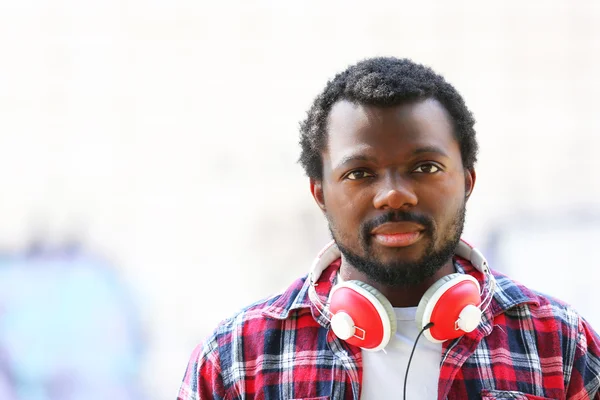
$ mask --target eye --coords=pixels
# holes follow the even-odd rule
[[[415,169],[414,168],[413,172],[429,174],[433,174],[438,172],[442,169],[436,165],[432,163],[427,163],[419,166]]]
[[[353,180],[357,180],[375,176],[373,174],[368,172],[364,170],[354,170],[356,171],[352,171],[346,175],[346,179]]]

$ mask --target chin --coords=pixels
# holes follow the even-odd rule
[[[419,261],[424,259],[424,251],[413,247],[412,245],[408,247],[396,248],[386,248],[373,254],[374,258],[380,263],[391,266],[389,268],[397,268],[393,265],[406,264],[410,265],[419,263]]]

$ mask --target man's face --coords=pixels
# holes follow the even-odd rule
[[[418,284],[430,277],[450,259],[460,238],[464,222],[466,200],[474,184],[475,174],[463,167],[459,145],[454,136],[452,123],[445,108],[433,99],[384,108],[360,105],[341,100],[332,107],[328,123],[328,146],[323,155],[323,179],[312,183],[313,195],[325,213],[332,234],[346,261],[375,281],[386,285],[395,286]]]

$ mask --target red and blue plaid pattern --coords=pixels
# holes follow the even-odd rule
[[[328,324],[308,298],[308,283],[305,277],[296,281],[284,292],[248,307],[220,324],[211,336],[193,352],[177,400],[234,399],[360,399],[363,361],[360,349],[342,342],[333,335]],[[443,344],[437,399],[600,399],[600,338],[574,310],[559,301],[540,295],[495,272],[498,285],[493,300],[478,329],[458,339]],[[335,280],[340,263],[339,259],[321,274],[316,290],[325,302]],[[457,257],[455,264],[458,271],[472,275],[483,284],[483,276],[466,260]]]

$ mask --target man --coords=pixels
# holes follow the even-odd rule
[[[600,399],[600,338],[580,316],[567,305],[534,292],[495,272],[490,273],[483,257],[460,240],[464,222],[466,203],[474,188],[477,147],[473,118],[457,91],[433,70],[405,59],[377,58],[360,62],[337,75],[316,99],[301,128],[301,163],[309,177],[311,193],[327,219],[334,242],[316,260],[310,274],[294,283],[284,292],[250,306],[220,324],[213,334],[193,352],[178,398],[182,400],[209,399],[378,399],[407,398],[412,399]]]

